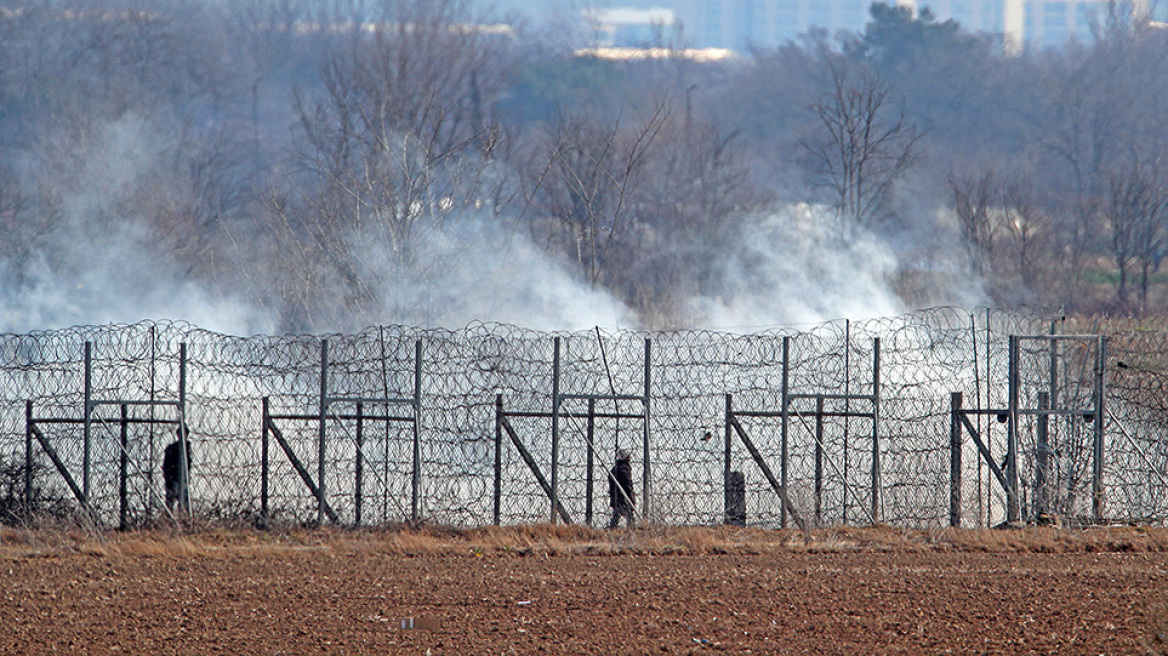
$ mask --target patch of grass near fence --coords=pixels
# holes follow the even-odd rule
[[[689,555],[870,552],[875,553],[948,552],[987,553],[1143,553],[1168,552],[1168,529],[1123,526],[1070,529],[1035,527],[1011,530],[974,530],[968,529],[908,530],[884,526],[826,528],[813,531],[808,539],[799,531],[718,526],[710,527],[650,527],[604,531],[575,526],[530,525],[471,529],[428,526],[401,526],[357,530],[335,529],[263,531],[240,529],[212,529],[192,531],[173,529],[121,532],[98,532],[79,529],[0,529],[0,559],[84,554],[99,558],[118,556],[183,558],[197,557],[274,556],[319,552],[323,554],[381,554],[411,556],[495,557],[599,555]]]

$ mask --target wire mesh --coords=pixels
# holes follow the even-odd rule
[[[164,515],[160,455],[184,417],[193,443],[190,496],[194,512],[214,518],[258,517],[265,505],[272,520],[312,523],[319,503],[272,433],[268,437],[265,491],[263,403],[286,444],[314,483],[323,469],[325,497],[341,523],[383,524],[413,519],[462,526],[489,525],[497,502],[502,524],[545,522],[552,517],[549,497],[505,432],[498,452],[500,495],[495,499],[496,397],[501,395],[510,424],[574,522],[602,523],[608,514],[607,472],[618,449],[631,451],[639,503],[648,480],[648,520],[666,524],[713,524],[725,518],[725,470],[743,472],[748,524],[778,527],[785,518],[779,497],[739,437],[725,425],[727,394],[747,435],[776,476],[782,476],[797,512],[821,525],[883,523],[913,527],[945,526],[950,511],[950,394],[958,391],[994,461],[1004,457],[1007,429],[990,410],[1009,407],[1009,337],[1020,334],[1018,407],[1032,410],[1047,402],[1062,414],[1022,413],[1018,422],[1019,476],[1027,518],[1043,511],[1083,518],[1092,513],[1094,426],[1084,415],[1102,410],[1104,426],[1103,491],[1107,519],[1161,524],[1168,515],[1168,403],[1166,393],[1168,331],[1163,320],[1055,320],[1038,311],[938,309],[864,322],[835,321],[802,331],[780,329],[759,333],[596,331],[546,333],[497,324],[474,324],[456,331],[380,325],[352,335],[233,337],[178,322],[149,322],[0,335],[0,452],[7,506],[24,501],[23,463],[31,455],[32,505],[77,509],[79,502],[37,438],[26,447],[26,403],[31,402],[33,422],[103,524],[141,523]],[[967,439],[959,494],[966,526],[994,525],[1005,518],[1005,492]],[[1103,409],[1094,408],[1096,359],[1103,348]],[[87,343],[90,351],[88,456],[84,428]],[[561,401],[553,462],[553,388],[558,385]],[[1106,340],[1040,339],[1051,333],[1101,335]],[[786,449],[783,440],[784,379],[788,394]],[[126,443],[121,443],[122,405],[126,404]]]

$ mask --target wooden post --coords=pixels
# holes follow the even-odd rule
[[[589,398],[588,403],[586,458],[586,496],[585,525],[591,527],[593,521],[594,505],[594,469],[595,451],[594,447],[595,435],[595,409],[596,405],[595,398]]]
[[[493,501],[493,525],[500,526],[501,512],[501,488],[502,464],[501,459],[502,439],[503,395],[500,393],[496,395],[495,410],[494,460]]]
[[[953,392],[951,396],[950,427],[950,526],[957,528],[961,526],[962,442],[961,428],[959,416],[962,411],[963,397],[962,392]]]

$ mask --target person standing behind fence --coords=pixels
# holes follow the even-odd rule
[[[184,426],[176,430],[177,439],[166,447],[163,454],[162,471],[165,488],[165,501],[167,509],[173,511],[176,501],[180,508],[185,510],[188,504],[187,499],[187,475],[191,466],[191,447],[189,437],[189,429]],[[182,444],[187,443],[184,463]]]
[[[629,529],[635,527],[635,497],[632,480],[632,472],[629,453],[625,450],[618,450],[615,466],[610,470],[609,487],[609,499],[613,512],[609,528],[617,527],[622,516],[626,518]]]

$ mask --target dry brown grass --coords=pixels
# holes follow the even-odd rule
[[[909,530],[885,526],[828,528],[814,531],[808,541],[801,532],[724,526],[698,527],[650,527],[604,531],[575,526],[549,525],[468,529],[428,526],[354,530],[340,529],[265,531],[222,529],[192,531],[162,530],[102,533],[80,530],[33,530],[0,528],[0,558],[49,557],[70,554],[167,558],[257,556],[313,552],[328,554],[382,554],[444,556],[553,556],[643,554],[732,554],[873,552],[902,553],[922,552],[1045,553],[1168,552],[1168,529],[1124,526],[1075,529],[1036,527],[1011,530]]]

